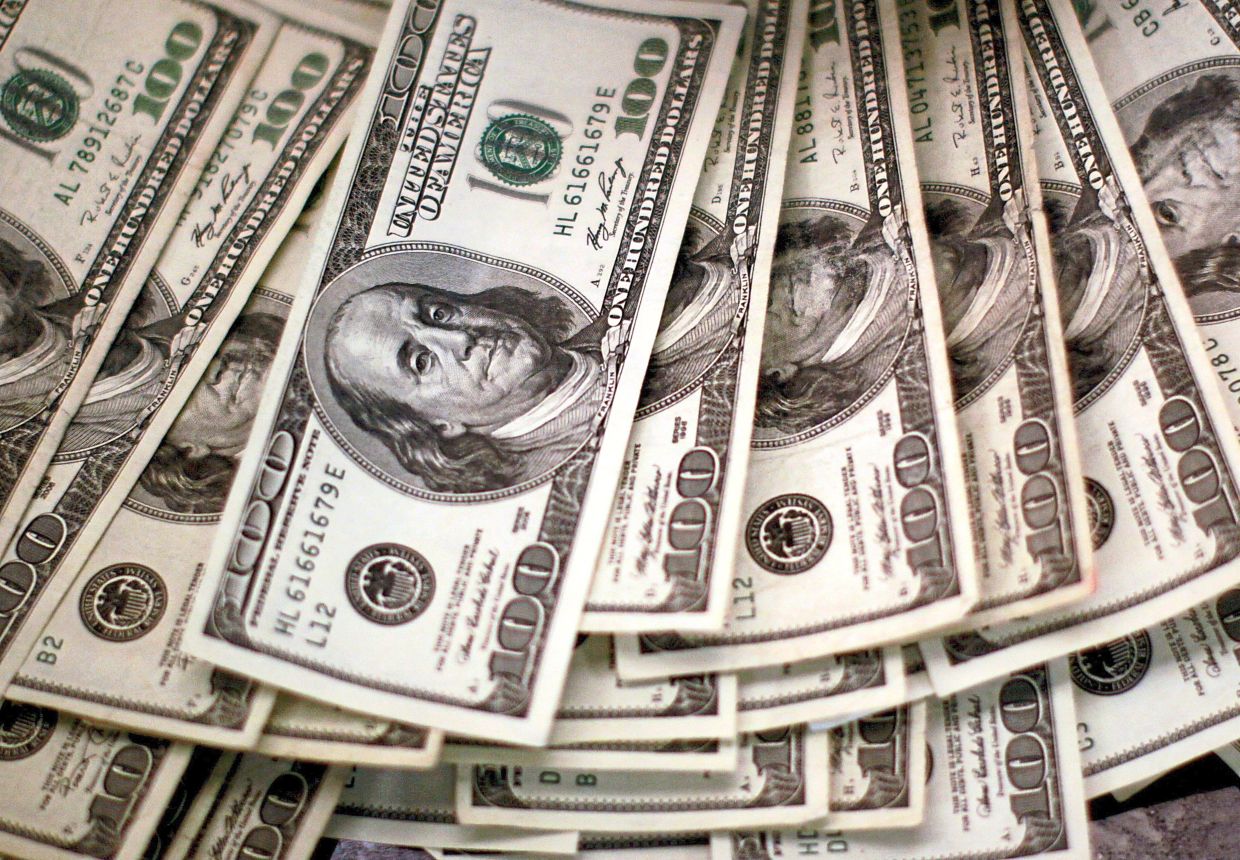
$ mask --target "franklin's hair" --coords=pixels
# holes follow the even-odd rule
[[[208,514],[222,512],[237,464],[234,457],[212,452],[202,456],[196,456],[165,438],[140,476],[139,485],[148,493],[161,500],[167,509],[179,513]],[[261,364],[263,375],[269,370],[284,323],[280,317],[262,312],[254,312],[238,318],[221,347],[216,359],[225,367],[240,361],[250,364]]]
[[[339,326],[346,310],[359,296],[381,290],[398,296],[412,286],[452,302],[482,307],[524,320],[551,344],[560,343],[574,332],[571,311],[554,296],[543,297],[519,287],[499,286],[471,295],[462,295],[419,284],[388,283],[370,288],[348,299],[337,309],[328,326],[325,338],[325,362],[329,384],[338,402],[358,427],[380,439],[405,469],[430,490],[438,492],[485,492],[514,485],[521,474],[523,456],[484,434],[470,431],[451,438],[443,436],[434,425],[406,404],[369,385],[366,368],[354,368],[341,358],[335,345],[342,336]]]
[[[791,435],[826,422],[847,406],[859,395],[857,374],[851,370],[838,371],[826,365],[802,366],[788,379],[775,379],[765,373],[759,379],[755,417],[757,426],[776,430]],[[864,251],[850,247],[854,236],[843,221],[831,215],[823,215],[812,219],[782,224],[777,235],[774,259],[777,268],[782,257],[809,255],[830,261],[836,268],[836,279],[857,282],[864,287],[869,277],[869,267],[863,258]]]

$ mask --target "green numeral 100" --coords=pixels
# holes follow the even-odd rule
[[[253,133],[253,141],[262,140],[269,143],[273,149],[277,148],[281,136],[288,124],[305,103],[305,92],[319,83],[327,72],[330,63],[326,56],[318,52],[314,52],[303,57],[291,74],[291,87],[284,90],[275,96],[266,109],[265,120],[256,127]]]
[[[668,43],[660,38],[647,38],[638,48],[634,62],[634,69],[640,77],[634,79],[627,86],[622,97],[621,108],[625,115],[615,119],[615,131],[617,137],[625,133],[633,133],[641,139],[644,135],[650,109],[657,94],[657,88],[653,79],[665,66],[668,54]]]
[[[197,24],[182,21],[175,26],[165,42],[166,55],[150,67],[144,82],[144,91],[136,95],[133,104],[134,114],[146,113],[159,123],[170,98],[180,83],[183,71],[182,62],[194,55],[202,41],[203,32]]]

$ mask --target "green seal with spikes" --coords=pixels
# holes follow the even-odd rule
[[[478,145],[478,158],[500,180],[513,186],[527,186],[538,182],[554,174],[559,165],[563,150],[562,141],[553,127],[542,119],[525,114],[510,114],[494,120],[485,130]]]
[[[66,135],[73,127],[78,117],[80,104],[77,94],[63,77],[46,69],[33,68],[16,72],[0,88],[0,114],[15,133],[31,141],[44,142],[56,140]]]

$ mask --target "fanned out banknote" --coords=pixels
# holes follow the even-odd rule
[[[1025,83],[1022,40],[1009,4],[1006,16],[999,0],[921,0],[901,6],[905,66],[918,170],[952,374],[980,596],[967,621],[972,628],[1073,603],[1093,590],[1094,574],[1069,375],[1051,255],[1033,151],[1033,136]]]
[[[678,256],[649,364],[582,625],[582,630],[641,632],[668,630],[719,630],[724,623],[731,584],[753,426],[754,397],[761,357],[762,313],[766,305],[807,15],[807,0],[746,0],[747,23],[694,195],[694,206]],[[615,184],[615,173],[599,182]]]
[[[298,860],[309,857],[319,842],[349,773],[348,768],[274,759],[254,754],[231,753],[220,756],[204,781],[198,782],[170,842],[156,860],[218,860],[222,858],[261,858],[265,860]]]
[[[899,648],[884,648],[738,672],[737,728],[741,732],[749,732],[804,722],[808,723],[845,717],[852,714],[882,710],[905,702],[905,678]]]
[[[282,20],[274,42],[132,312],[67,433],[27,520],[65,524],[61,548],[35,568],[44,586],[23,605],[0,668],[19,665],[13,687],[16,698],[167,736],[231,747],[251,747],[270,709],[271,696],[252,683],[187,656],[179,647],[197,586],[303,267],[317,205],[306,205],[312,189],[345,137],[348,116],[373,54],[364,34],[345,23],[312,15],[305,21]]]
[[[810,115],[794,126],[767,311],[753,443],[744,508],[744,551],[738,554],[727,627],[719,634],[665,633],[617,638],[621,677],[641,678],[684,672],[730,670],[804,660],[905,639],[959,620],[976,601],[976,583],[947,358],[917,182],[895,6],[846,3],[815,10],[796,107]]]
[[[1240,548],[1236,470],[1240,462],[1235,435],[1170,258],[1093,64],[1070,1],[1018,0],[1019,26],[1028,52],[1037,162],[1048,216],[1077,414],[1077,424],[1098,578],[1095,594],[1067,608],[922,643],[931,677],[939,694],[966,688],[1000,672],[1114,639],[1118,632],[1142,628],[1219,593],[1236,581]]]
[[[0,724],[5,727],[0,765],[0,784],[7,786],[0,809],[0,852],[25,860],[80,860],[83,856],[112,860],[140,860],[184,774],[193,747],[90,723],[46,708],[4,701],[0,705]]]
[[[1074,3],[1087,43],[1161,233],[1198,326],[1233,424],[1240,428],[1240,283],[1236,277],[1240,261],[1240,202],[1236,194],[1240,179],[1240,23],[1229,4],[1203,0],[1189,0],[1171,5],[1135,26],[1118,10],[1096,3]]]
[[[569,855],[577,851],[578,835],[576,831],[538,831],[507,827],[466,825],[459,822],[455,810],[456,768],[445,763],[431,770],[417,773],[358,768],[349,779],[326,829],[326,836],[339,839],[356,839],[400,845],[419,846],[428,845],[459,850],[534,852]]]
[[[738,682],[734,675],[691,675],[645,682],[622,682],[617,675],[612,638],[604,634],[578,637],[548,743],[549,747],[586,743],[628,741],[669,741],[699,739],[733,739],[737,732]]]
[[[1211,601],[1200,604],[1152,626],[1071,655],[1068,660],[1080,730],[1080,747],[1087,796],[1094,797],[1159,775],[1174,766],[1214,750],[1240,735],[1240,650],[1240,588],[1232,588]]]
[[[877,712],[831,729],[829,734],[830,756],[829,813],[822,827],[827,830],[849,831],[914,827],[920,823],[924,814],[928,764],[927,760],[926,703],[919,703]]]
[[[613,4],[566,6],[522,0],[409,3],[390,18],[332,196],[240,470],[251,478],[234,486],[184,644],[195,655],[264,681],[397,720],[520,743],[546,741],[567,669],[678,245],[745,14],[738,6],[622,0]]]
[[[826,735],[799,726],[741,736],[737,766],[731,771],[704,772],[693,779],[669,779],[657,772],[608,772],[497,765],[461,767],[457,771],[456,815],[467,823],[548,829],[556,827],[605,832],[663,833],[715,827],[724,820],[744,828],[744,822],[780,821],[793,825],[823,818],[827,814],[828,756]]]
[[[1087,817],[1076,744],[1076,727],[1069,684],[1061,661],[1050,667],[1033,667],[954,696],[927,704],[927,738],[930,772],[925,791],[925,815],[917,827],[855,832],[809,828],[761,833],[718,833],[713,837],[714,860],[780,860],[784,858],[843,855],[874,860],[950,860],[1024,858],[1052,860],[1090,860]]]
[[[309,761],[419,769],[431,767],[438,761],[443,741],[442,732],[360,714],[282,693],[276,697],[270,714],[254,746],[255,752],[282,758],[299,758]]]
[[[568,744],[544,748],[508,746],[465,738],[448,738],[443,748],[442,761],[458,765],[511,765],[529,768],[564,769],[576,771],[640,771],[666,774],[709,771],[733,771],[737,765],[740,746],[735,736],[724,739],[696,739],[657,741],[621,741]]]
[[[18,531],[26,507],[42,487],[40,480],[158,257],[244,95],[275,33],[276,21],[258,6],[237,0],[151,2],[147,0],[81,0],[68,15],[63,2],[28,0],[7,10],[0,42],[0,73],[5,95],[0,110],[0,144],[6,176],[0,219],[0,325],[5,333],[0,348],[0,546],[8,548],[0,573],[5,595],[0,604],[0,650],[7,651],[25,602],[43,590],[46,578],[35,569],[59,549],[67,524],[51,519]]]

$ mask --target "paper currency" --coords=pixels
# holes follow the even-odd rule
[[[965,860],[969,858],[1043,858],[1059,860],[1089,860],[1088,825],[1075,742],[1075,724],[1069,683],[1061,665],[1031,668],[942,701],[928,703],[927,736],[931,764],[923,820],[919,826],[866,832],[847,832],[808,828],[783,832],[716,834],[712,843],[714,860],[776,860],[780,858],[842,855],[880,860]]]
[[[180,219],[61,441],[59,449],[23,519],[23,532],[3,555],[8,584],[29,581],[21,606],[9,610],[0,649],[0,682],[12,678],[75,577],[82,571],[80,620],[66,642],[77,654],[61,655],[54,646],[43,650],[48,659],[83,660],[82,648],[138,638],[156,624],[170,597],[164,578],[174,572],[158,557],[129,555],[95,569],[84,569],[94,546],[135,487],[146,508],[141,519],[156,529],[221,511],[229,470],[243,446],[287,310],[283,304],[296,283],[282,284],[266,307],[245,306],[253,288],[347,131],[346,117],[368,69],[373,50],[347,33],[349,25],[325,19],[314,27],[303,22],[283,21],[224,138],[208,162]],[[154,536],[139,526],[129,539],[142,537],[145,552],[176,554],[180,547],[150,543]],[[141,698],[111,687],[116,707]],[[71,692],[73,678],[52,679],[59,692]]]
[[[899,648],[888,648],[745,671],[738,674],[738,731],[748,732],[792,724],[832,719],[852,714],[875,711],[899,704],[904,700],[904,673]]]
[[[1013,15],[1002,13],[1000,0],[928,0],[900,6],[906,72],[918,170],[952,372],[980,596],[967,621],[973,627],[1070,604],[1093,591],[1094,573],[1066,355],[1046,224],[1043,218],[1023,66],[1023,44]]]
[[[759,314],[765,309],[807,12],[806,0],[745,0],[748,22],[698,183],[693,208],[660,323],[581,629],[602,631],[719,630],[724,622],[731,583],[748,460],[763,328]]]
[[[316,847],[344,785],[349,769],[316,764],[278,760],[254,754],[227,754],[220,759],[190,805],[174,838],[159,860],[216,860],[223,857],[298,860],[309,857]]]
[[[927,773],[926,703],[918,703],[872,714],[829,731],[831,777],[830,782],[829,812],[823,827],[828,830],[848,831],[912,827],[920,823],[924,814]]]
[[[1018,18],[1030,59],[1036,154],[1049,219],[1073,385],[1095,560],[1100,573],[1096,593],[1069,608],[921,644],[937,692],[963,689],[994,674],[1113,639],[1118,631],[1140,629],[1216,594],[1235,582],[1240,529],[1237,524],[1236,441],[1181,289],[1069,3],[1018,0]]]
[[[894,7],[852,1],[817,10],[795,108],[810,115],[794,126],[767,313],[754,442],[745,501],[744,552],[738,553],[728,625],[721,634],[652,634],[618,639],[619,670],[625,679],[691,671],[729,670],[803,660],[912,637],[961,618],[974,601],[976,591],[946,356],[915,171]]]
[[[1151,778],[1240,736],[1240,589],[1231,589],[1217,597],[1153,626],[1071,655],[1068,662],[1074,688],[1081,755],[1087,795],[1093,797]]]
[[[5,91],[0,111],[0,139],[6,174],[4,204],[0,217],[0,321],[5,333],[0,350],[0,546],[8,547],[54,453],[164,245],[274,35],[274,21],[256,6],[232,0],[153,2],[149,0],[82,0],[68,16],[63,4],[52,0],[29,0],[7,11],[0,37],[0,80]],[[6,595],[0,607],[0,637],[6,637],[24,598],[44,585],[30,566],[41,564],[64,530],[57,525],[48,533],[27,528],[17,544],[17,559],[0,567]]]
[[[597,772],[487,765],[457,769],[456,813],[464,822],[522,827],[567,827],[604,832],[661,833],[716,827],[722,822],[777,821],[797,824],[823,817],[827,811],[828,771],[827,739],[823,733],[810,733],[802,726],[742,736],[736,770],[701,774],[697,779],[670,779],[656,772]]]
[[[648,771],[668,773],[690,771],[731,771],[737,767],[739,750],[735,738],[717,739],[583,743],[545,748],[503,746],[464,739],[449,739],[444,748],[442,760],[460,765],[517,765],[523,767],[591,771]]]
[[[186,654],[179,646],[239,454],[235,443],[211,457],[212,418],[229,435],[244,437],[299,278],[311,241],[310,230],[321,214],[325,178],[320,178],[299,216],[184,409],[185,418],[169,430],[119,510],[98,539],[75,582],[62,599],[9,688],[11,697],[161,734],[224,747],[253,747],[271,708],[271,692]],[[142,569],[165,589],[158,602],[140,603],[141,590],[113,588],[134,601],[116,606],[132,614],[129,630],[104,640],[97,632],[100,612],[82,607],[103,606],[99,572]],[[314,37],[313,31],[287,27],[297,40]],[[101,647],[109,660],[98,661]],[[206,456],[187,455],[202,450]]]
[[[549,733],[682,229],[745,11],[733,6],[624,0],[612,6],[563,6],[521,1],[406,3],[391,19],[327,210],[333,214],[320,236],[285,337],[240,471],[255,478],[234,488],[222,529],[236,539],[216,541],[185,644],[192,654],[279,686],[398,720],[519,743],[542,743]]]
[[[338,807],[327,825],[326,836],[339,839],[357,839],[402,845],[427,845],[460,850],[538,852],[553,854],[572,854],[578,849],[577,831],[535,831],[526,829],[466,825],[459,822],[454,808],[455,768],[451,765],[441,765],[431,770],[417,773],[359,768],[350,778],[340,798]]]
[[[1240,235],[1240,205],[1234,195],[1240,178],[1240,116],[1240,22],[1226,4],[1189,0],[1153,10],[1138,23],[1134,13],[1097,3],[1074,3],[1089,47],[1168,250],[1197,323],[1233,423],[1240,427],[1240,302],[1237,298],[1235,241]]]
[[[691,675],[649,682],[621,682],[616,672],[613,643],[610,636],[594,635],[579,638],[556,714],[549,741],[552,746],[585,742],[719,738],[733,738],[737,731],[738,679],[733,675]]]
[[[905,702],[913,702],[935,695],[929,676],[922,653],[917,645],[906,645],[901,648],[905,674]]]
[[[99,726],[48,709],[5,701],[0,707],[0,783],[8,787],[0,801],[0,851],[25,860],[79,860],[83,856],[116,860],[139,860],[186,768],[192,747]]]
[[[367,716],[281,693],[276,699],[269,718],[255,745],[255,752],[283,758],[298,758],[311,761],[377,766],[398,769],[432,767],[438,759],[443,739],[441,732]]]
[[[210,781],[215,766],[225,754],[222,750],[210,747],[193,747],[183,775],[165,808],[141,856],[143,860],[165,860],[175,841],[185,825],[186,817],[194,803]]]

